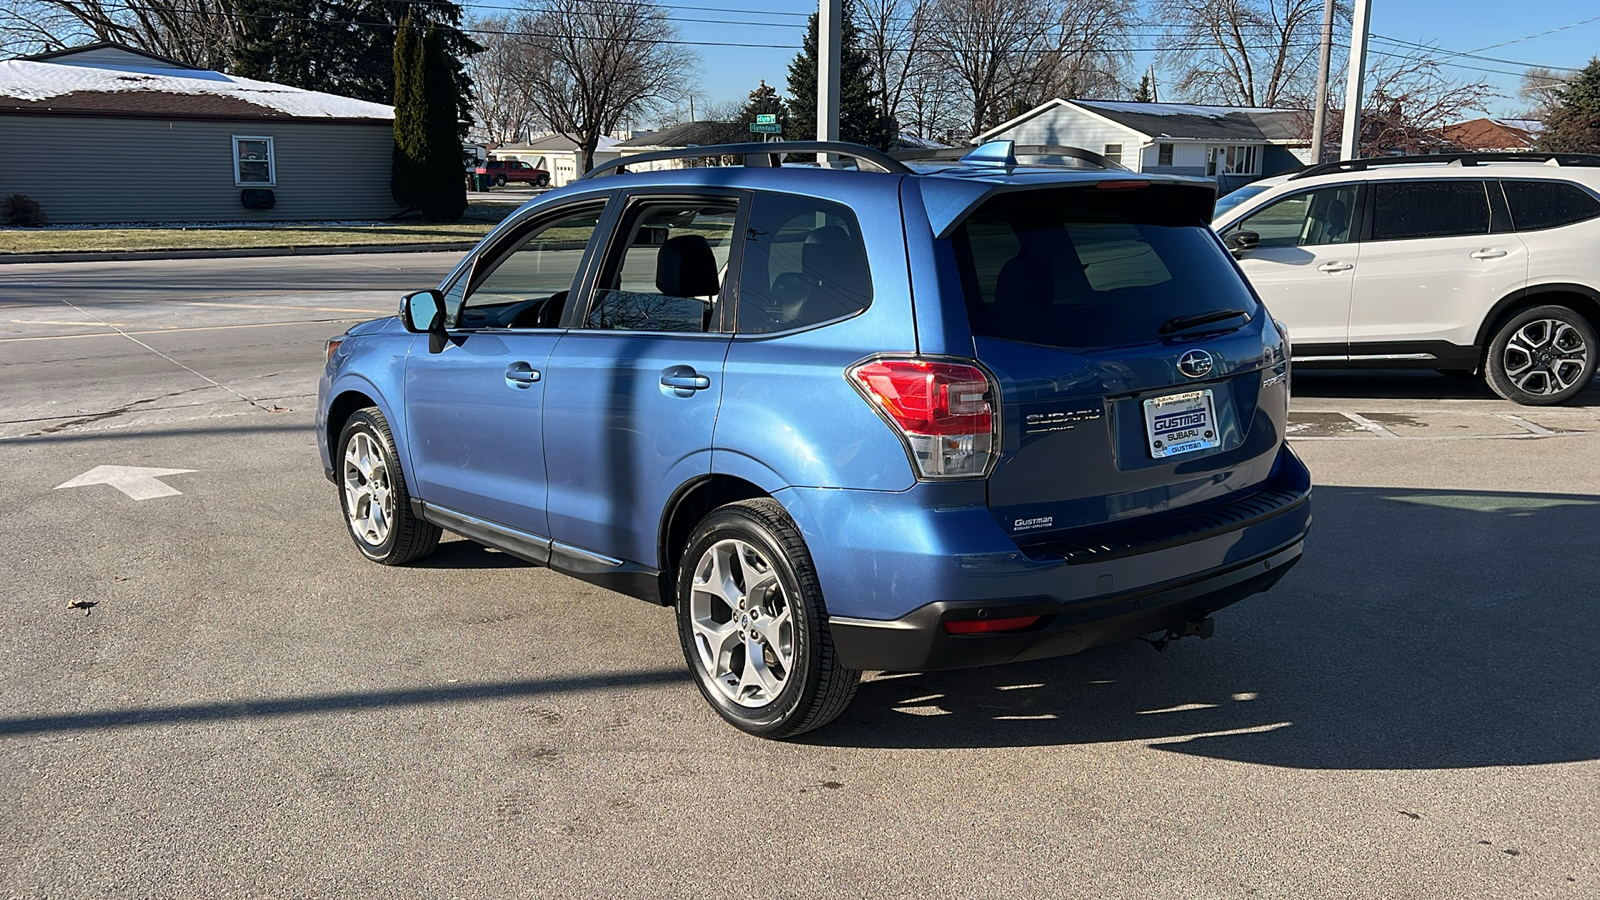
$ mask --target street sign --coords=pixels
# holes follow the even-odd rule
[[[783,131],[780,124],[776,123],[758,123],[749,124],[750,131],[758,133],[779,134]]]
[[[778,123],[776,114],[758,114],[756,117],[756,124],[770,125]]]

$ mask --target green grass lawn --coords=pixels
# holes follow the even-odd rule
[[[201,228],[0,229],[0,253],[95,252],[214,249],[392,245],[476,241],[491,229],[490,223],[348,226],[309,226]]]
[[[0,228],[0,255],[9,254],[62,252],[118,252],[135,251],[390,245],[470,242],[478,240],[505,216],[515,209],[516,205],[473,203],[464,219],[455,223],[388,222],[355,224],[312,224],[208,227],[203,225],[179,227]]]

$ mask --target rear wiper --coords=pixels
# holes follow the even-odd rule
[[[1249,321],[1250,315],[1248,311],[1240,309],[1219,309],[1210,311],[1173,317],[1162,324],[1158,330],[1158,334],[1167,335],[1199,326],[1241,317]]]

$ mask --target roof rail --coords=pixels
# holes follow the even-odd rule
[[[1600,166],[1600,155],[1570,153],[1502,152],[1472,152],[1388,157],[1379,157],[1337,161],[1310,167],[1290,176],[1289,180],[1293,180],[1340,172],[1351,172],[1392,165],[1412,165],[1429,163],[1462,166],[1476,166],[1484,163],[1501,162],[1531,162],[1559,166]]]
[[[646,162],[728,156],[742,156],[742,165],[749,167],[781,167],[786,154],[803,153],[836,155],[855,159],[858,167],[891,174],[910,174],[911,170],[902,163],[879,150],[853,143],[829,141],[775,141],[717,145],[693,146],[626,156],[601,164],[583,175],[583,180],[609,174],[627,173],[626,166]]]
[[[1100,154],[1080,148],[1053,144],[1017,144],[1008,140],[994,140],[975,147],[961,147],[918,149],[891,152],[893,158],[906,162],[941,161],[959,161],[977,165],[1001,165],[1013,167],[1019,166],[1016,156],[1060,156],[1080,160],[1102,168],[1128,170],[1124,166]]]

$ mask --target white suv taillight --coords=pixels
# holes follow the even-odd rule
[[[921,479],[930,480],[986,476],[997,455],[998,416],[994,413],[997,391],[986,372],[973,365],[931,360],[890,358],[861,362],[847,369],[847,378],[900,433]]]

